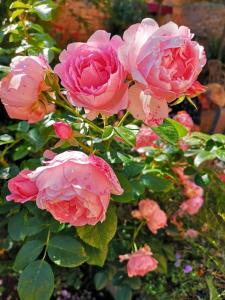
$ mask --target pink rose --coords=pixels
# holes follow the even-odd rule
[[[202,197],[204,192],[203,188],[197,185],[193,182],[189,180],[188,179],[185,183],[184,193],[188,198],[201,197]]]
[[[194,238],[196,238],[198,235],[199,234],[198,231],[197,231],[193,229],[188,229],[185,233],[185,237]]]
[[[193,97],[195,97],[205,92],[206,91],[206,87],[205,87],[202,85],[197,81],[195,81],[191,87],[187,90],[186,95],[192,98]]]
[[[158,262],[157,260],[152,257],[152,253],[150,249],[146,244],[145,247],[141,248],[137,251],[133,253],[129,254],[121,255],[119,256],[120,262],[123,262],[124,260],[128,260],[127,267],[127,272],[129,277],[138,276],[143,276],[149,272],[153,271],[157,268]]]
[[[60,63],[55,67],[55,71],[62,80],[62,84],[68,91],[68,98],[72,105],[80,107],[84,107],[87,111],[88,117],[93,119],[100,113],[104,115],[112,115],[127,107],[128,101],[127,93],[128,85],[125,81],[127,74],[119,60],[117,54],[117,48],[123,44],[122,39],[118,36],[114,36],[110,41],[110,34],[103,30],[98,30],[88,39],[87,43],[73,43],[68,45],[67,49],[62,52],[60,56]]]
[[[55,132],[55,133],[59,139],[65,140],[69,139],[73,136],[73,132],[72,128],[68,123],[62,122],[55,122],[53,125]]]
[[[139,219],[143,219],[147,221],[147,225],[149,229],[152,233],[156,234],[158,229],[164,228],[167,224],[167,217],[164,211],[160,209],[159,205],[154,201],[153,200],[145,199],[146,200],[141,200],[139,203],[139,209],[132,212],[132,216]]]
[[[11,193],[10,195],[6,196],[7,201],[11,201],[12,200],[15,202],[20,203],[24,203],[28,201],[32,201],[35,200],[38,192],[38,190],[34,182],[32,182],[30,178],[27,176],[33,171],[27,170],[22,170],[17,176],[13,178],[8,181],[8,186],[9,190]]]
[[[44,77],[45,73],[50,67],[43,57],[41,56],[18,56],[13,59],[10,66],[11,71],[0,83],[0,97],[5,108],[10,117],[14,119],[26,120],[30,123],[34,123],[39,121],[43,119],[45,115],[49,113],[54,111],[54,105],[49,103],[41,96],[41,92],[49,90],[44,81]]]
[[[198,196],[198,197],[191,198],[185,201],[180,205],[179,212],[179,216],[181,216],[185,214],[186,213],[190,215],[194,215],[197,214],[200,209],[203,205],[204,203],[204,199],[202,197]]]
[[[64,223],[68,223],[75,226],[94,225],[105,220],[106,213],[109,203],[111,193],[118,195],[124,193],[116,176],[110,166],[102,159],[94,155],[88,156],[80,151],[67,151],[55,156],[51,161],[47,161],[45,166],[38,168],[30,174],[30,178],[35,182],[39,190],[36,203],[39,208],[48,210],[53,216],[57,220]]]
[[[172,101],[183,95],[194,93],[190,89],[195,90],[200,87],[196,82],[198,76],[206,62],[204,48],[194,41],[192,41],[193,36],[190,32],[189,28],[184,26],[178,27],[175,23],[171,22],[164,25],[159,28],[158,24],[152,19],[144,19],[142,22],[131,26],[124,32],[123,38],[125,43],[119,49],[119,57],[126,70],[131,74],[134,80],[142,84],[143,90],[147,89],[151,96],[156,99],[161,100]]]
[[[128,111],[132,114],[134,118],[144,121],[145,124],[151,126],[155,126],[161,124],[166,117],[168,117],[169,109],[167,102],[164,100],[159,100],[155,98],[150,95],[148,90],[143,90],[143,86],[137,83],[134,85],[130,87],[132,88],[129,88],[128,95],[129,99],[128,106]]]
[[[136,137],[136,142],[135,149],[141,148],[142,147],[153,146],[155,141],[159,140],[159,138],[154,132],[151,128],[143,126],[139,131]]]
[[[185,111],[180,111],[172,118],[175,120],[185,126],[189,133],[193,130],[194,124],[192,119],[190,115]]]

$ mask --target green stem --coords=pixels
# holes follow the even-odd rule
[[[42,261],[45,260],[47,253],[49,243],[50,237],[50,230],[49,228],[46,241],[45,245],[45,249],[42,259]]]
[[[122,126],[122,125],[127,117],[128,117],[130,113],[127,111],[126,112],[120,121],[117,126],[118,127]]]
[[[69,106],[61,101],[60,100],[62,99],[64,102],[65,100],[67,104],[68,102],[68,101],[60,92],[59,97],[60,95],[61,99],[50,99],[53,101],[59,106],[70,112],[77,117],[78,117],[84,121],[84,122],[88,123],[91,128],[98,132],[102,134],[103,130],[104,129],[102,129],[96,125],[91,121],[86,118],[83,117],[76,109],[71,106]],[[49,94],[48,97],[49,99]]]
[[[132,238],[132,244],[134,244],[137,237],[142,227],[146,222],[147,221],[142,221],[139,225],[135,230]]]
[[[5,147],[5,148],[2,152],[0,156],[0,163],[5,167],[9,166],[8,165],[8,164],[5,160],[5,158],[4,158],[8,151],[10,149],[16,145],[17,143],[21,141],[21,138],[16,139],[13,143],[9,144],[11,145]]]

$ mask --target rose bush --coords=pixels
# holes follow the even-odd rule
[[[123,39],[101,30],[94,33],[86,43],[71,43],[60,55],[60,63],[52,70],[41,56],[26,56],[14,58],[9,73],[0,83],[0,98],[10,117],[22,120],[9,126],[9,133],[0,135],[2,149],[0,154],[2,191],[0,213],[7,216],[6,223],[2,223],[4,240],[3,252],[14,253],[20,245],[13,267],[19,274],[18,293],[21,300],[50,300],[54,289],[54,275],[60,273],[59,280],[63,281],[62,267],[71,268],[78,280],[72,277],[70,285],[82,289],[93,275],[96,290],[115,286],[115,299],[132,299],[132,293],[137,293],[142,300],[157,296],[166,298],[161,285],[163,279],[166,286],[182,277],[177,293],[185,299],[202,294],[205,299],[214,291],[218,296],[222,291],[223,272],[217,269],[223,261],[221,253],[223,236],[222,223],[224,215],[222,203],[225,187],[220,175],[224,169],[225,137],[219,134],[211,135],[192,132],[193,122],[185,112],[179,113],[172,119],[168,118],[170,102],[179,98],[179,102],[203,89],[197,82],[197,78],[206,61],[203,47],[193,40],[188,28],[171,23],[159,27],[153,19],[145,19],[139,24],[133,25],[125,31]],[[213,230],[207,214],[210,210],[212,220],[218,220],[217,241],[212,243]],[[216,288],[211,277],[212,272],[222,274],[216,278]],[[178,299],[176,293],[167,291],[167,298]],[[215,259],[207,261],[212,248]],[[199,256],[193,258],[193,246]],[[87,266],[99,266],[92,272]],[[186,284],[190,289],[184,289],[182,284]],[[191,290],[194,294],[183,294]],[[190,279],[197,284],[190,285]],[[66,268],[66,278],[70,271]],[[128,260],[127,265],[122,262]]]

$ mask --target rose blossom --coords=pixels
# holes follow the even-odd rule
[[[139,209],[132,212],[132,216],[139,219],[144,219],[147,221],[147,225],[149,229],[152,233],[156,234],[158,229],[164,228],[167,224],[167,217],[164,211],[160,209],[159,205],[154,201],[153,200],[145,199],[146,200],[141,200],[139,203]]]
[[[144,127],[141,127],[136,137],[136,142],[135,149],[142,148],[140,147],[145,147],[154,145],[154,142],[158,140],[160,138],[154,132],[151,128],[143,126]]]
[[[55,132],[55,133],[59,139],[65,140],[69,139],[73,136],[73,132],[72,128],[68,123],[62,122],[55,122],[53,125]]]
[[[117,54],[117,48],[123,44],[122,39],[118,36],[113,36],[110,41],[110,34],[103,30],[98,30],[88,39],[87,43],[73,43],[68,45],[67,49],[62,52],[59,58],[61,63],[55,66],[55,71],[62,81],[62,85],[67,89],[67,95],[72,105],[85,108],[88,114],[88,117],[94,119],[99,112],[104,115],[112,115],[119,112],[119,111],[127,108],[128,100],[127,92],[128,88],[128,84],[125,81],[127,74],[119,60]]]
[[[146,18],[140,23],[130,26],[123,34],[124,43],[119,49],[119,57],[126,70],[131,74],[133,79],[142,85],[143,90],[147,90],[153,98],[160,100],[172,101],[183,95],[193,95],[195,91],[200,89],[200,84],[196,82],[198,76],[206,62],[204,48],[195,41],[192,41],[193,36],[190,32],[189,28],[184,26],[178,27],[175,23],[170,22],[160,27],[153,19]]]
[[[193,197],[195,198],[191,198],[181,203],[179,210],[179,216],[181,216],[185,213],[192,215],[197,214],[200,209],[204,203],[204,199],[201,197]]]
[[[201,197],[202,197],[204,192],[202,187],[201,187],[197,185],[193,182],[189,180],[188,179],[185,183],[184,193],[188,198]]]
[[[194,125],[193,121],[190,115],[185,111],[180,111],[172,118],[175,120],[185,126],[188,131],[189,134],[193,129],[194,127]]]
[[[138,276],[143,276],[149,272],[153,271],[157,268],[158,262],[157,260],[152,257],[152,253],[150,249],[146,244],[145,247],[141,248],[137,251],[133,253],[129,254],[121,255],[119,256],[120,262],[123,262],[124,260],[128,260],[127,267],[127,272],[129,277]]]
[[[102,159],[94,155],[88,156],[80,151],[67,151],[55,156],[51,161],[47,161],[45,166],[38,168],[30,174],[30,178],[35,182],[38,189],[38,193],[36,203],[39,208],[48,210],[56,220],[76,226],[82,226],[87,224],[94,225],[105,220],[106,213],[109,203],[111,193],[118,195],[124,193],[116,176],[110,166]]]
[[[9,190],[11,193],[10,195],[6,196],[7,201],[11,201],[12,200],[15,202],[19,203],[23,203],[29,201],[35,200],[38,192],[38,190],[35,184],[28,176],[32,171],[28,170],[23,170],[16,176],[8,181],[8,186]]]
[[[30,123],[34,123],[42,120],[45,115],[49,113],[54,111],[54,105],[49,103],[41,96],[41,92],[49,90],[47,86],[44,81],[44,76],[46,72],[50,67],[42,55],[37,56],[18,56],[12,59],[10,66],[11,70],[9,74],[0,82],[0,97],[5,108],[10,117],[14,119],[26,120]]]
[[[196,238],[198,235],[199,234],[198,231],[195,230],[190,228],[191,229],[188,229],[185,233],[185,237],[194,238]]]

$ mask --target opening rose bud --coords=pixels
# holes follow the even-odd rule
[[[54,128],[56,136],[62,140],[66,140],[72,138],[73,134],[73,132],[72,127],[67,123],[61,122],[57,122],[53,124],[53,125]]]

